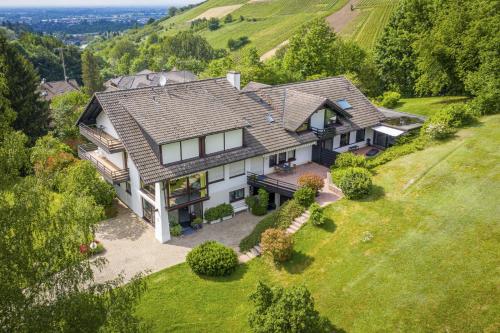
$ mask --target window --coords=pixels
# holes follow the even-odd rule
[[[349,140],[350,134],[349,132],[347,133],[341,134],[340,141],[340,147],[341,147],[345,146],[349,144]]]
[[[298,128],[297,128],[296,132],[300,132],[307,131],[309,128],[309,122],[305,122]]]
[[[326,108],[325,111],[324,115],[325,117],[324,121],[325,127],[329,124],[331,123],[335,123],[336,121],[336,113],[332,110],[330,108]],[[334,120],[335,118],[335,122]]]
[[[224,166],[218,166],[220,167],[213,168],[208,170],[208,182],[211,183],[219,182],[224,180]]]
[[[292,150],[288,152],[288,161],[294,161],[296,158],[296,151],[294,150]]]
[[[224,149],[224,133],[217,133],[219,134],[215,134],[206,136],[205,141],[205,150],[206,154],[209,154],[221,151],[225,150]]]
[[[344,99],[340,99],[336,101],[336,103],[340,108],[344,110],[352,108],[352,106]]]
[[[155,196],[155,188],[154,184],[150,184],[146,185],[142,180],[140,181],[141,189],[142,191],[147,194],[151,197],[154,198]]]
[[[199,140],[198,138],[195,138],[187,140],[181,142],[181,150],[182,160],[185,160],[195,158],[199,156]]]
[[[287,161],[286,156],[286,152],[283,152],[278,154],[278,163],[281,164],[286,163]]]
[[[269,167],[273,167],[277,165],[277,155],[270,155],[269,158]]]
[[[146,221],[150,223],[154,223],[154,213],[155,209],[153,205],[143,198],[142,197],[143,216],[143,217]]]
[[[126,181],[125,184],[125,189],[126,193],[131,194],[131,185],[130,181]]]
[[[161,147],[162,154],[163,164],[167,164],[179,161],[181,160],[181,151],[180,142],[173,142],[175,143],[171,143],[163,145]]]
[[[225,137],[224,141],[225,145],[225,150],[233,149],[234,148],[241,147],[243,144],[243,140],[242,129],[236,129],[238,130],[229,131],[224,133]]]
[[[245,173],[245,160],[229,164],[229,177],[232,178],[246,174]]]
[[[208,195],[206,179],[206,173],[204,172],[202,173],[194,174],[189,176],[171,180],[168,184],[168,204],[170,208],[176,206],[207,197]]]
[[[237,190],[229,192],[229,201],[232,203],[241,200],[243,200],[245,195],[245,189],[243,188]]]
[[[356,131],[356,142],[361,142],[365,140],[365,129],[361,129]]]

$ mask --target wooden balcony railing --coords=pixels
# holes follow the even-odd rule
[[[78,146],[78,156],[82,159],[89,160],[96,168],[103,177],[107,180],[115,184],[118,184],[129,180],[130,178],[128,169],[121,169],[110,162],[104,159],[97,156],[93,152],[97,150],[97,146],[93,144],[87,144]]]
[[[298,189],[297,185],[279,180],[265,175],[261,175],[249,172],[247,174],[247,184],[254,187],[263,188],[270,192],[278,193],[292,198],[294,192]]]
[[[115,138],[101,129],[94,126],[89,126],[85,124],[79,123],[80,133],[84,136],[89,140],[103,149],[109,153],[113,153],[122,151],[125,149],[123,143],[119,140]]]

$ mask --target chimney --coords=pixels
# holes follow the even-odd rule
[[[229,71],[227,74],[227,79],[232,86],[239,90],[241,89],[240,84],[240,80],[241,76],[239,72],[233,71]]]

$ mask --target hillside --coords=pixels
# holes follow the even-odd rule
[[[318,17],[326,17],[336,12],[349,3],[348,0],[210,0],[198,6],[173,17],[161,20],[136,30],[130,30],[124,35],[129,39],[138,43],[154,33],[160,35],[173,35],[180,31],[190,29],[192,19],[216,17],[220,18],[220,28],[211,32],[208,28],[197,31],[215,48],[227,48],[227,43],[230,38],[235,39],[244,36],[249,37],[250,45],[255,46],[261,55],[287,40],[296,30],[299,26]],[[101,42],[94,45],[95,49],[102,49],[113,43],[113,39],[108,41]],[[224,17],[228,14],[232,14],[233,22],[224,24]]]

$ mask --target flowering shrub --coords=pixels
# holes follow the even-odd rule
[[[293,243],[291,235],[287,233],[282,229],[278,229],[270,228],[263,233],[261,237],[261,247],[264,254],[270,256],[274,261],[278,262],[282,262],[286,261],[291,257],[293,250]]]
[[[317,192],[321,190],[323,188],[324,182],[323,178],[320,176],[316,174],[312,173],[306,173],[298,178],[298,184],[300,187],[307,186],[311,188]]]

